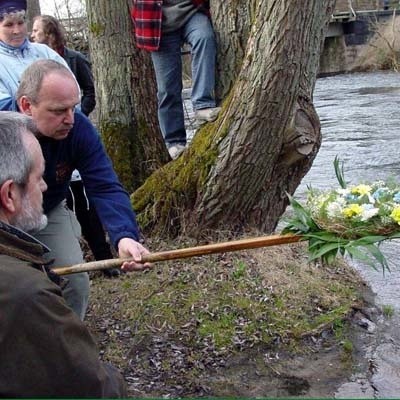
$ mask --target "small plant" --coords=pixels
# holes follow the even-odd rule
[[[400,238],[400,185],[396,183],[380,181],[349,186],[344,179],[343,166],[336,157],[334,163],[335,171],[340,187],[326,191],[320,191],[309,188],[306,205],[302,205],[289,195],[289,199],[293,209],[294,216],[288,220],[288,224],[282,233],[290,233],[299,234],[309,241],[310,260],[314,260],[319,258],[328,263],[332,262],[338,255],[348,255],[370,265],[376,269],[376,264],[380,265],[384,271],[390,268],[378,245],[386,240]]]
[[[237,262],[237,266],[235,270],[232,273],[233,278],[238,279],[239,279],[244,276],[247,268],[246,264],[242,261],[238,261],[240,262]]]
[[[394,313],[394,307],[391,305],[383,305],[382,310],[383,314],[386,318],[390,318],[393,317]]]
[[[344,335],[345,331],[345,324],[343,320],[338,318],[334,320],[332,324],[332,328],[335,336],[337,339],[341,339]]]
[[[349,368],[352,366],[353,362],[352,363],[353,357],[352,359],[354,347],[352,342],[348,339],[344,339],[341,343],[342,348],[341,361],[344,365],[345,366],[346,364]]]
[[[353,350],[353,343],[349,340],[347,339],[342,342],[342,348],[345,353],[349,355],[352,354]]]

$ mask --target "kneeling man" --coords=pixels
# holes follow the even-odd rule
[[[42,205],[42,195],[47,186],[43,179],[45,165],[41,148],[33,133],[36,129],[31,119],[21,114],[12,112],[0,112],[0,333],[0,397],[14,398],[51,397],[93,397],[126,397],[123,378],[115,368],[99,361],[97,348],[90,334],[78,317],[67,305],[62,296],[60,286],[64,282],[56,275],[46,270],[44,255],[49,252],[48,248],[27,233],[42,229],[46,224],[46,218],[43,214]]]

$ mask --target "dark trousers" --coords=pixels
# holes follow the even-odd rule
[[[67,204],[70,209],[75,212],[77,218],[81,226],[82,234],[92,252],[95,259],[98,260],[111,259],[113,256],[110,246],[106,239],[106,234],[95,209],[90,203],[86,195],[82,181],[72,181],[70,185],[70,191],[67,200]]]

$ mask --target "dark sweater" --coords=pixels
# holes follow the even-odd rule
[[[164,0],[162,7],[163,16],[162,25],[162,29],[163,33],[167,33],[175,31],[183,27],[186,23],[197,11],[196,7],[191,0]]]
[[[94,206],[102,223],[109,234],[115,248],[121,238],[128,237],[135,240],[139,240],[139,231],[128,194],[121,185],[113,169],[111,161],[107,155],[98,133],[88,119],[80,112],[76,110],[74,125],[67,137],[61,140],[57,140],[47,137],[40,137],[39,140],[46,163],[44,179],[49,189],[43,194],[45,214],[50,211],[66,198],[72,171],[77,168],[82,178],[88,198]]]

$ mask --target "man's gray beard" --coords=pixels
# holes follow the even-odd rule
[[[12,225],[25,232],[30,233],[34,233],[39,231],[43,229],[47,226],[47,216],[43,214],[43,209],[37,210],[33,208],[28,200],[27,196],[23,196],[22,201],[21,207],[22,211],[13,221]]]

